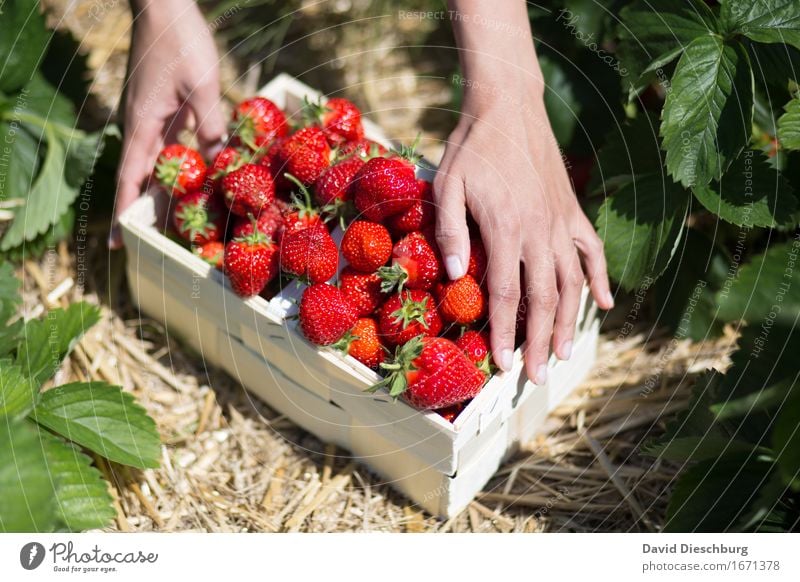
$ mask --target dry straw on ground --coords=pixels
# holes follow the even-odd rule
[[[685,403],[693,376],[710,366],[724,367],[732,338],[729,334],[715,342],[697,344],[641,331],[622,338],[616,331],[603,334],[595,373],[551,415],[544,433],[503,466],[479,497],[457,517],[444,522],[424,513],[338,449],[325,445],[251,397],[232,378],[219,371],[205,368],[198,356],[183,349],[154,321],[139,317],[122,294],[113,310],[103,305],[103,320],[89,331],[56,375],[56,383],[93,378],[118,384],[131,391],[157,421],[164,442],[161,468],[142,472],[99,463],[111,483],[117,511],[115,528],[124,531],[293,531],[524,532],[547,531],[655,531],[663,524],[667,494],[676,469],[638,453],[646,440],[661,430],[665,418]],[[26,261],[19,274],[24,281],[26,317],[41,315],[45,310],[80,298],[97,303],[96,295],[81,293],[72,254],[63,243],[38,262]],[[106,265],[105,257],[89,254],[92,265]]]

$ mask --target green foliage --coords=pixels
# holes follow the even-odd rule
[[[785,113],[778,119],[778,137],[782,146],[788,149],[795,150],[800,150],[800,98],[795,98],[785,105]]]
[[[0,63],[0,93],[10,94],[20,89],[30,78],[37,66],[46,46],[48,35],[44,26],[44,17],[41,11],[38,0],[7,0],[2,3],[2,20],[0,20]]]

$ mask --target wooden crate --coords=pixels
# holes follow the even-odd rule
[[[519,444],[533,437],[545,418],[582,379],[594,363],[598,328],[596,308],[584,289],[571,360],[563,362],[550,358],[547,384],[538,387],[525,380],[521,350],[516,350],[512,371],[495,375],[452,424],[433,412],[419,412],[401,400],[394,402],[384,393],[367,394],[364,390],[379,379],[376,373],[349,356],[308,343],[296,328],[296,320],[288,319],[302,290],[292,284],[270,302],[260,297],[241,299],[231,291],[221,273],[161,233],[166,222],[168,198],[159,192],[147,192],[121,216],[130,288],[134,299],[144,313],[164,323],[168,334],[180,336],[209,363],[223,368],[252,393],[324,441],[337,444],[386,479],[387,482],[433,514],[449,517],[459,512],[487,482],[502,462]],[[314,100],[319,94],[287,75],[279,75],[260,92],[291,114],[298,110],[305,95]],[[390,145],[380,128],[365,120],[366,137]]]

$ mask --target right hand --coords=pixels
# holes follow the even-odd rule
[[[193,124],[201,151],[208,159],[214,154],[226,130],[225,121],[220,109],[220,89],[217,51],[210,31],[200,11],[192,0],[164,0],[146,3],[135,15],[125,91],[123,144],[117,180],[117,195],[109,244],[112,249],[120,248],[122,244],[118,223],[119,215],[136,200],[151,173],[159,151],[165,144],[177,141],[178,132]]]

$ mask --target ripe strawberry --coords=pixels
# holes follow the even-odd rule
[[[392,295],[382,306],[379,313],[379,326],[382,339],[390,346],[402,345],[418,335],[434,336],[439,334],[442,329],[442,322],[433,298],[429,293],[417,290],[404,290],[399,293]]]
[[[292,175],[287,173],[284,177],[288,180],[300,190],[300,196],[296,193],[292,193],[291,198],[291,203],[287,208],[283,215],[283,232],[292,232],[304,229],[314,225],[323,223],[320,211],[313,205],[310,193],[306,187]],[[323,212],[330,209],[327,207],[323,207]]]
[[[293,186],[283,175],[286,170],[285,163],[279,156],[280,148],[288,141],[288,136],[283,136],[275,139],[268,148],[259,163],[264,167],[268,168],[273,178],[276,190],[281,191],[289,189]]]
[[[343,237],[341,245],[342,254],[354,269],[370,274],[387,263],[392,254],[393,247],[391,237],[387,229],[380,224],[373,222],[358,220],[350,224]]]
[[[307,122],[320,124],[330,144],[335,145],[343,142],[360,140],[365,136],[361,120],[361,112],[355,104],[344,98],[330,98],[325,104],[317,103],[312,103],[306,100],[303,113]]]
[[[488,260],[485,248],[480,238],[474,238],[470,240],[470,256],[467,270],[467,274],[473,277],[479,284],[483,285],[487,283],[486,275]]]
[[[190,192],[176,200],[172,213],[173,225],[178,234],[184,239],[195,244],[203,244],[207,242],[220,240],[223,238],[226,226],[227,214],[225,206],[217,196],[200,190]]]
[[[468,330],[454,342],[476,366],[488,376],[492,374],[489,333],[485,330]]]
[[[239,103],[233,111],[230,126],[231,133],[237,137],[252,150],[257,150],[265,146],[275,138],[284,136],[290,131],[284,113],[271,101],[263,97],[253,97]]]
[[[275,195],[273,180],[268,170],[260,165],[248,163],[228,174],[222,179],[222,188],[225,201],[231,212],[236,215],[246,217],[250,214],[257,217],[263,208],[273,202]]]
[[[412,289],[428,290],[438,281],[443,272],[442,264],[439,250],[435,242],[429,237],[420,232],[413,232],[403,238],[394,245],[392,253],[393,260],[391,266],[380,268],[379,273],[384,282],[383,290],[388,293],[396,286],[400,288],[406,287]]]
[[[354,154],[366,161],[374,157],[385,156],[389,151],[382,145],[369,139],[363,138],[355,141],[349,141],[343,144],[339,145],[336,151],[337,155],[337,159],[343,159]]]
[[[381,222],[388,217],[408,209],[422,194],[416,181],[414,163],[402,157],[379,157],[368,160],[353,178],[354,198],[356,208],[368,219],[377,222]]]
[[[329,280],[335,275],[338,267],[338,250],[334,241],[324,224],[319,223],[308,228],[291,232],[286,232],[282,235],[280,261],[281,267],[284,272],[306,279],[312,283],[321,283]]]
[[[221,181],[224,176],[237,169],[246,163],[251,162],[251,155],[238,148],[229,146],[224,148],[218,153],[209,169],[208,174],[215,184],[221,184]]]
[[[216,268],[221,270],[223,267],[223,263],[225,244],[221,241],[212,241],[201,245],[193,246],[192,250],[194,254],[198,256],[209,264]]]
[[[170,144],[163,148],[159,154],[155,166],[155,176],[159,183],[173,196],[179,196],[191,191],[202,189],[206,174],[206,166],[199,152],[191,148],[178,144]]]
[[[278,272],[277,252],[278,248],[267,236],[255,229],[252,234],[239,238],[234,239],[227,243],[224,254],[224,271],[230,281],[232,288],[237,295],[247,297],[259,294]]]
[[[283,224],[283,216],[279,206],[274,202],[263,207],[254,224],[251,217],[235,217],[231,233],[233,238],[241,237],[249,235],[256,229],[277,242],[279,242]]]
[[[420,336],[415,338],[398,348],[391,362],[385,362],[380,366],[390,374],[370,390],[374,391],[384,387],[389,388],[389,394],[396,398],[402,395],[414,406],[420,409],[438,409],[450,406],[474,397],[481,389],[486,379],[484,375],[463,353],[452,341],[439,337]]]
[[[377,324],[373,318],[363,317],[358,319],[353,327],[342,339],[337,342],[335,346],[372,369],[378,369],[379,365],[384,361],[386,353],[378,337]]]
[[[385,296],[381,290],[381,278],[375,273],[361,273],[349,266],[342,270],[339,277],[340,287],[342,291],[357,311],[360,316],[370,315],[376,310],[383,300]]]
[[[299,310],[299,321],[301,329],[307,339],[313,343],[320,345],[330,345],[341,339],[354,325],[357,319],[357,314],[339,288],[326,283],[318,283],[306,288],[301,299]]]
[[[443,318],[448,322],[464,325],[468,325],[474,322],[484,315],[486,310],[486,300],[479,284],[469,274],[459,279],[442,284],[437,286],[437,296],[439,300],[439,309]]]
[[[325,169],[316,181],[314,187],[317,201],[322,205],[339,204],[352,199],[352,181],[357,172],[362,168],[365,162],[358,155],[353,155]]]
[[[325,136],[320,127],[312,126],[301,129],[292,135],[278,148],[275,163],[280,163],[282,172],[291,174],[297,178],[305,185],[312,185],[326,168],[330,165],[331,151]]]
[[[453,423],[460,413],[465,407],[465,402],[460,402],[453,405],[443,408],[435,410],[436,414],[437,413],[448,422]]]
[[[417,181],[421,192],[420,199],[414,201],[410,207],[403,211],[395,215],[391,216],[387,219],[387,224],[392,231],[401,235],[415,231],[423,230],[434,223],[435,217],[435,204],[433,199],[431,183],[425,180],[419,179]]]

